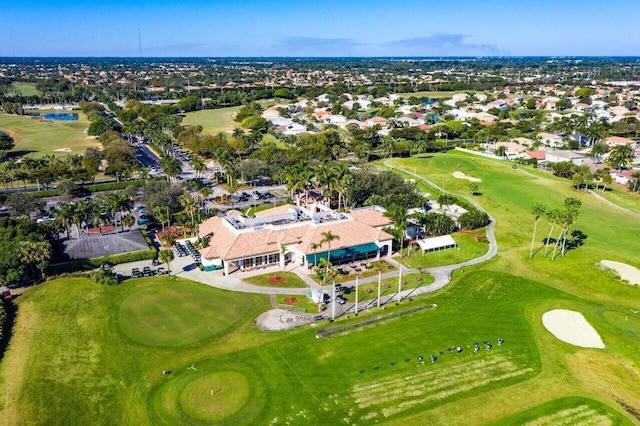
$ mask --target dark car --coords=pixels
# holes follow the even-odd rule
[[[345,288],[340,284],[335,284],[334,288],[336,293],[343,291]]]

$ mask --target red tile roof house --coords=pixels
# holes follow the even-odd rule
[[[246,270],[291,262],[309,267],[316,264],[320,259],[328,257],[330,247],[332,263],[359,258],[372,259],[391,254],[392,236],[379,228],[390,223],[381,210],[372,209],[360,211],[356,210],[351,214],[340,213],[320,205],[312,205],[309,209],[292,205],[285,205],[257,213],[255,218],[239,216],[215,217],[205,220],[199,227],[200,237],[209,239],[209,246],[200,250],[202,257],[202,265],[205,270],[224,269],[225,276],[237,270]],[[323,242],[324,234],[329,231],[340,238],[330,244]]]
[[[610,147],[614,147],[618,145],[629,145],[637,143],[634,140],[627,138],[615,136],[610,136],[612,137],[607,137],[604,141],[605,145],[609,146]]]

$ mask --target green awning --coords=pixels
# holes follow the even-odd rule
[[[375,256],[381,250],[376,243],[367,243],[365,244],[349,247],[345,247],[333,250],[331,250],[331,256],[330,261],[332,262],[349,260],[367,255]],[[328,251],[308,254],[306,256],[307,263],[311,263],[315,264],[328,257]]]

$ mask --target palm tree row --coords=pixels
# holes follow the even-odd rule
[[[67,238],[71,238],[71,231],[75,225],[76,231],[76,238],[80,240],[80,229],[84,224],[91,223],[94,227],[98,227],[100,234],[102,231],[102,226],[108,223],[105,217],[105,212],[109,212],[115,223],[115,230],[118,234],[118,214],[123,231],[125,226],[130,228],[135,222],[135,218],[130,214],[124,214],[131,211],[133,204],[130,198],[123,192],[115,192],[107,195],[103,198],[97,200],[83,201],[79,200],[71,203],[61,204],[54,213],[56,221],[53,226],[58,225],[58,229],[65,231]]]
[[[530,252],[530,259],[535,255],[534,250],[535,238],[539,219],[544,217],[550,225],[548,236],[544,241],[544,258],[551,252],[551,259],[555,261],[558,248],[560,248],[560,255],[564,256],[567,250],[566,243],[570,227],[577,221],[582,203],[577,198],[569,197],[564,200],[564,209],[557,208],[549,209],[541,204],[534,204],[530,212],[534,218],[534,226]],[[560,230],[552,250],[550,246],[552,242],[552,233],[557,226]]]
[[[337,209],[345,208],[348,203],[345,198],[349,188],[353,181],[353,176],[344,163],[338,162],[332,162],[330,163],[321,163],[312,168],[300,163],[284,167],[278,174],[276,178],[285,183],[290,192],[292,198],[297,191],[305,191],[305,203],[308,203],[308,191],[315,186],[321,187],[323,197],[330,206],[333,194],[337,194]]]

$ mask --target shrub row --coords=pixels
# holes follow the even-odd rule
[[[133,186],[144,186],[147,180],[140,179],[138,180],[134,180],[115,182],[107,182],[92,184],[80,185],[80,188],[84,191],[90,193],[105,191],[121,190]],[[32,192],[39,197],[51,197],[59,195],[59,191],[57,187],[56,188],[44,190]]]
[[[55,274],[68,273],[82,271],[87,271],[95,269],[106,263],[113,265],[138,261],[155,259],[157,255],[157,250],[154,248],[150,248],[149,250],[106,256],[83,260],[74,261],[62,264],[57,264],[49,266],[49,274]]]
[[[6,313],[4,309],[4,304],[0,302],[0,347],[4,346],[1,344],[3,341],[5,327],[6,317]]]

